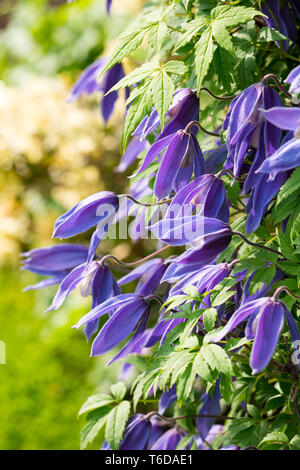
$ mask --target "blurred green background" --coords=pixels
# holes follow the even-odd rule
[[[83,299],[76,291],[58,312],[44,313],[55,292],[55,287],[45,290],[23,293],[22,288],[38,281],[37,276],[19,269],[19,253],[35,247],[52,245],[51,234],[54,221],[65,210],[89,194],[104,189],[123,190],[127,179],[112,172],[120,157],[119,144],[123,101],[119,106],[105,129],[99,113],[99,96],[84,97],[72,105],[66,102],[69,90],[80,71],[100,55],[109,53],[116,37],[139,7],[140,1],[114,0],[111,18],[107,18],[105,12],[105,0],[78,0],[68,6],[61,0],[0,0],[0,252],[0,340],[6,343],[6,364],[0,366],[0,449],[78,449],[80,429],[83,423],[75,417],[79,408],[89,395],[97,390],[107,391],[111,382],[117,379],[120,366],[103,367],[110,357],[90,358],[90,345],[86,343],[83,333],[69,328],[89,309],[90,299]],[[102,246],[122,258],[130,255],[130,247],[126,242],[115,246],[108,243]]]

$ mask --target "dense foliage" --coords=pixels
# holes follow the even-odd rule
[[[99,433],[105,449],[238,449],[250,446],[261,449],[300,449],[300,417],[298,391],[299,371],[299,312],[300,212],[299,208],[300,118],[297,96],[300,91],[299,47],[297,43],[300,13],[297,1],[272,0],[225,2],[210,0],[155,0],[146,2],[142,12],[121,35],[111,57],[97,59],[83,72],[70,93],[71,101],[86,93],[102,92],[101,111],[105,123],[109,120],[121,89],[125,89],[126,103],[122,142],[123,155],[117,171],[125,171],[138,159],[138,168],[131,179],[129,196],[102,191],[85,198],[56,220],[53,237],[67,239],[95,227],[89,247],[77,244],[63,243],[25,253],[24,268],[48,277],[31,288],[60,284],[49,311],[58,309],[71,291],[80,284],[82,295],[92,295],[92,309],[74,327],[84,326],[87,339],[96,334],[90,351],[93,356],[101,355],[122,344],[112,362],[123,359],[121,381],[111,387],[111,393],[91,396],[80,410],[87,422],[82,432],[82,447],[86,447]],[[131,219],[130,232],[133,239],[158,238],[156,250],[150,251],[154,240],[144,242],[150,253],[145,258],[126,263],[108,254],[99,256],[104,236],[116,236],[115,224],[119,225],[119,238],[124,238],[120,226]],[[134,70],[125,75],[122,60],[130,56],[136,61]],[[130,390],[126,386],[130,374],[135,375]],[[107,13],[113,15],[112,2],[107,1]],[[121,269],[127,273],[118,280],[117,271]]]

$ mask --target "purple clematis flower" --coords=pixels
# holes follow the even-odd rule
[[[213,396],[205,393],[204,396],[203,402],[199,410],[198,414],[209,415],[219,415],[220,411],[220,399],[221,397],[219,385],[219,381],[218,380],[214,391]],[[202,441],[205,441],[214,423],[215,418],[197,418],[197,428]]]
[[[283,2],[280,0],[263,0],[260,9],[267,16],[263,18],[267,26],[276,30],[277,30],[285,36],[295,42],[297,37],[297,31],[295,21],[289,7],[289,3],[294,8],[293,2],[288,2],[290,1]],[[289,40],[283,40],[282,42],[284,50],[288,52],[289,46]],[[280,41],[275,41],[279,48],[280,46]]]
[[[198,120],[199,114],[199,101],[196,90],[192,90],[188,88],[183,88],[176,91],[174,95],[173,101],[167,113],[167,118],[170,119],[162,132],[155,140],[159,140],[167,136],[175,133],[179,130],[185,128],[190,121]],[[143,119],[133,134],[139,136],[142,141],[145,137],[154,131],[160,125],[160,120],[157,112],[154,107],[149,116]]]
[[[119,446],[119,450],[143,450],[147,449],[147,447],[151,432],[151,423],[149,419],[145,419],[145,416],[141,414],[136,414],[130,421],[126,427],[124,437]]]
[[[50,277],[37,283],[37,284],[25,287],[24,291],[39,289],[60,283],[69,272],[77,266],[82,264],[86,260],[88,252],[88,248],[82,245],[74,244],[62,244],[44,248],[34,249],[22,254],[24,258],[22,268],[41,275],[50,276]]]
[[[108,16],[110,13],[110,12],[112,4],[112,0],[106,0],[106,9]]]
[[[257,182],[253,178],[252,174],[263,160],[274,152],[280,145],[281,132],[278,128],[266,122],[262,110],[281,105],[282,103],[278,93],[270,87],[261,83],[257,83],[247,88],[234,99],[231,104],[230,109],[224,121],[223,128],[227,130],[227,142],[228,154],[225,167],[233,170],[235,177],[239,175],[242,169],[243,162],[248,152],[250,147],[257,149],[254,158],[252,166],[246,181],[244,190],[247,191]]]
[[[57,219],[54,227],[53,236],[54,237],[62,239],[71,237],[86,231],[92,227],[97,226],[96,230],[92,236],[90,243],[89,251],[87,261],[88,266],[95,254],[97,248],[100,242],[103,238],[108,230],[109,226],[115,218],[119,205],[119,199],[113,192],[103,191],[87,197],[81,201]]]
[[[224,328],[214,336],[212,337],[211,341],[218,342],[243,321],[248,320],[245,331],[247,340],[254,339],[250,360],[250,365],[254,374],[258,373],[267,366],[275,350],[284,321],[285,316],[291,335],[293,341],[300,340],[300,334],[296,323],[293,317],[283,302],[277,300],[271,297],[265,297],[253,300],[242,305],[232,316]]]
[[[158,199],[168,196],[172,189],[176,191],[189,182],[194,172],[197,177],[204,172],[204,159],[198,141],[193,133],[183,130],[179,130],[174,133],[166,136],[154,143],[148,152],[141,167],[138,172],[139,173],[145,170],[162,151],[167,148],[164,154],[161,158],[161,162],[159,170],[156,177],[154,192]]]
[[[152,295],[161,283],[161,280],[167,268],[167,266],[163,260],[159,258],[155,258],[144,263],[140,266],[136,268],[118,281],[119,287],[133,281],[139,278],[139,282],[134,292],[144,295]]]
[[[184,437],[184,433],[180,431],[178,431],[174,428],[167,430],[153,445],[152,444],[151,450],[175,450],[181,439]]]
[[[60,244],[44,248],[37,248],[21,254],[24,258],[22,268],[42,275],[53,275],[67,272],[85,261],[87,257],[88,249],[86,246],[77,244]]]
[[[290,84],[290,88],[289,89],[290,93],[292,93],[296,94],[300,93],[300,65],[299,65],[291,71],[287,78],[285,80],[286,83]]]
[[[91,354],[93,356],[101,355],[115,347],[133,331],[137,329],[142,324],[145,329],[150,310],[150,304],[146,297],[139,294],[122,294],[110,299],[94,308],[77,323],[73,328],[78,328],[83,325],[95,320],[107,313],[111,314],[109,319],[102,328],[93,342]]]
[[[285,143],[271,156],[264,161],[257,171],[257,173],[265,173],[270,174],[270,179],[274,179],[278,173],[281,173],[294,168],[300,166],[300,108],[275,107],[267,111],[264,111],[264,115],[268,121],[282,129],[288,130],[294,132],[294,137]]]
[[[210,291],[218,284],[227,277],[230,277],[231,269],[229,265],[225,263],[220,263],[215,265],[207,265],[199,268],[191,267],[192,272],[182,276],[172,289],[171,288],[170,294],[171,296],[175,295],[182,294],[185,288],[190,285],[195,285],[200,295],[201,294]]]
[[[113,112],[115,103],[118,97],[118,92],[115,91],[108,93],[110,89],[124,77],[124,71],[122,65],[118,63],[106,72],[103,77],[99,82],[98,79],[108,60],[105,58],[100,58],[90,65],[84,70],[71,90],[69,97],[69,101],[73,101],[79,98],[84,93],[89,94],[100,91],[104,93],[101,101],[101,112],[105,123],[107,122]]]
[[[151,432],[149,440],[147,449],[151,449],[153,444],[166,432],[166,428],[162,421],[156,417],[154,416],[150,418],[151,426]]]
[[[98,268],[95,273],[86,280],[85,287],[85,291],[81,290],[82,294],[88,295],[91,291],[92,299],[92,303],[91,307],[92,309],[96,307],[108,299],[116,295],[120,295],[121,291],[110,270],[108,266],[103,266],[98,262]],[[89,322],[86,326],[85,331],[85,335],[88,341],[93,334],[97,331],[98,327],[99,320],[97,319],[93,322]]]
[[[197,215],[219,219],[227,223],[229,219],[229,212],[227,199],[223,181],[214,175],[210,174],[205,174],[200,176],[184,187],[176,194],[168,208],[164,218],[181,217],[184,215],[192,215],[194,208],[196,208]]]
[[[164,414],[167,409],[175,402],[177,398],[176,389],[176,384],[174,384],[169,390],[165,390],[162,394],[159,401],[159,412],[160,414]]]
[[[134,136],[128,145],[125,152],[122,156],[119,164],[115,169],[116,172],[120,173],[125,171],[137,158],[140,153],[145,150],[146,146],[146,141],[144,140],[140,140],[138,137]]]
[[[120,294],[120,290],[118,285],[107,267],[101,265],[98,261],[93,261],[88,266],[84,263],[76,267],[66,275],[65,273],[60,280],[60,285],[51,305],[46,311],[57,310],[62,304],[68,295],[80,284],[82,296],[92,295],[92,308],[96,307],[101,302],[112,296]],[[87,340],[96,330],[96,321],[92,324],[89,324],[86,330]],[[99,282],[101,282],[101,291],[99,288]]]
[[[154,225],[149,227],[153,234],[162,241],[170,245],[177,246],[188,244],[193,244],[192,248],[173,260],[173,263],[188,265],[189,269],[193,266],[200,266],[211,262],[227,247],[231,240],[232,234],[230,226],[223,222],[217,219],[200,216],[188,216],[181,218],[163,219]]]

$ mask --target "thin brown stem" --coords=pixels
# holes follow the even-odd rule
[[[292,95],[283,87],[278,78],[275,74],[270,73],[270,74],[265,75],[262,80],[263,83],[271,79],[272,80],[273,80],[280,91],[285,94],[288,98],[292,99]]]
[[[202,86],[204,87],[200,87],[200,91],[205,91],[214,98],[218,100],[222,100],[225,101],[234,99],[238,95],[226,96],[221,96],[215,95],[209,88]]]
[[[230,419],[232,420],[236,418],[227,416],[210,414],[203,414],[189,415],[173,417],[166,417],[155,411],[148,413],[145,418],[149,420],[152,416],[156,416],[165,421],[169,422],[173,422],[179,420],[191,418],[208,418],[223,419],[223,420]]]
[[[282,253],[274,249],[258,243],[253,242],[249,240],[241,233],[237,231],[232,231],[232,235],[236,235],[243,239],[246,243],[250,245],[276,254],[280,256],[283,256]]]
[[[146,203],[138,200],[133,197],[132,195],[128,194],[123,194],[118,197],[120,198],[125,197],[127,198],[136,204],[147,207],[153,207],[161,205],[168,203],[172,201],[172,198],[167,199],[162,201],[160,201],[153,203]]]
[[[222,134],[210,131],[209,131],[202,126],[199,121],[192,121],[186,126],[187,127],[183,130],[188,133],[190,129],[193,125],[195,125],[201,130],[205,133],[209,135],[216,136],[214,137],[218,137]]]
[[[130,267],[135,266],[146,261],[159,254],[163,252],[171,246],[167,245],[160,249],[141,259],[134,262],[124,262],[120,260],[113,255],[110,254],[103,256],[100,262],[101,265],[105,263],[105,261],[110,259],[112,260],[119,265],[125,267]]]

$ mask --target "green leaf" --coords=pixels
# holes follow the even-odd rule
[[[230,376],[226,374],[221,374],[220,383],[220,391],[222,396],[227,404],[229,404],[231,403],[232,393],[232,381],[231,376]]]
[[[212,369],[214,369],[226,375],[231,375],[232,369],[230,360],[228,356],[223,348],[215,344],[204,344],[201,348],[201,353],[204,358]]]
[[[127,112],[126,119],[123,131],[122,140],[122,147],[124,150],[132,134],[138,125],[147,114],[150,114],[153,103],[152,95],[151,90],[151,82],[146,84],[142,88],[142,92],[131,104]]]
[[[223,48],[224,47],[218,46],[214,52],[213,61],[214,59],[214,67],[216,71],[218,78],[219,83],[223,86],[225,90],[230,91],[232,87],[232,81],[233,83],[232,74],[234,67],[235,62],[233,56],[233,55]],[[237,204],[239,197],[240,188],[237,181],[231,186],[230,184],[226,186],[227,195],[230,200],[233,204]]]
[[[86,420],[87,422],[81,432],[80,439],[80,449],[84,449],[90,444],[91,444],[101,429],[106,423],[106,416],[110,413],[111,409],[110,407],[102,407],[102,408],[92,411],[87,415]]]
[[[212,10],[211,15],[212,19],[223,20],[227,26],[236,26],[247,22],[251,20],[256,16],[265,16],[260,12],[253,8],[249,8],[241,6],[237,6],[221,5],[223,6],[218,6]]]
[[[175,87],[173,82],[164,69],[163,69],[154,77],[151,83],[151,87],[153,99],[154,103],[160,119],[161,127],[163,129],[166,114],[172,102]]]
[[[118,449],[121,440],[123,436],[123,434],[129,415],[131,406],[129,401],[124,401],[111,410],[106,419],[106,423],[105,438],[108,443],[111,447],[113,451],[114,450]]]
[[[230,52],[233,53],[233,45],[230,34],[228,32],[226,28],[226,24],[225,20],[217,20],[212,23],[212,35],[219,45],[226,49]]]
[[[272,41],[289,40],[289,39],[278,31],[272,28],[266,26],[262,28],[258,31],[257,37],[257,41],[268,42]]]
[[[147,62],[137,68],[127,75],[122,79],[114,86],[110,89],[108,93],[119,90],[120,89],[135,84],[151,75],[158,67],[158,62]]]
[[[177,44],[176,45],[175,50],[176,50],[184,46],[197,34],[203,30],[209,23],[209,19],[201,17],[193,20],[187,24],[187,28],[183,35],[181,35]]]
[[[193,364],[193,367],[196,373],[202,378],[206,381],[212,383],[214,382],[214,376],[209,366],[202,355],[200,351],[195,357]]]
[[[225,303],[235,294],[235,291],[226,291],[222,290],[214,299],[212,303],[213,307],[216,307]]]
[[[191,393],[192,388],[195,377],[195,372],[193,368],[192,364],[189,364],[187,368],[185,370],[178,378],[178,382],[176,386],[176,390],[178,398],[179,405],[181,406],[189,397]]]
[[[160,21],[156,26],[152,28],[150,33],[149,34],[149,42],[151,46],[155,49],[157,56],[160,52],[164,43],[164,42],[168,36],[169,32],[167,25],[164,21]]]
[[[300,434],[296,434],[292,439],[290,442],[290,446],[291,450],[300,450]]]
[[[256,406],[251,404],[247,404],[247,411],[250,416],[256,419],[260,420],[261,418],[259,410]]]
[[[204,31],[199,40],[196,44],[195,49],[195,66],[197,78],[197,87],[198,91],[199,91],[213,58],[213,48],[214,50],[212,35],[212,31],[211,26]]]
[[[96,395],[90,396],[82,406],[79,411],[78,414],[79,416],[89,411],[112,404],[114,401],[114,397],[113,399],[110,395],[104,394],[98,394]]]
[[[183,62],[175,60],[170,60],[164,64],[163,69],[165,72],[172,73],[179,75],[183,75],[187,72],[188,68],[187,67]]]
[[[270,432],[265,436],[259,444],[260,447],[264,442],[272,442],[287,443],[289,442],[288,438],[284,433],[280,432]]]
[[[111,392],[114,398],[118,401],[122,401],[126,393],[126,386],[124,382],[119,382],[117,383],[112,385],[111,388]]]
[[[204,328],[205,326],[206,331],[210,331],[214,328],[217,316],[217,311],[215,308],[211,308],[204,311],[203,318]]]

